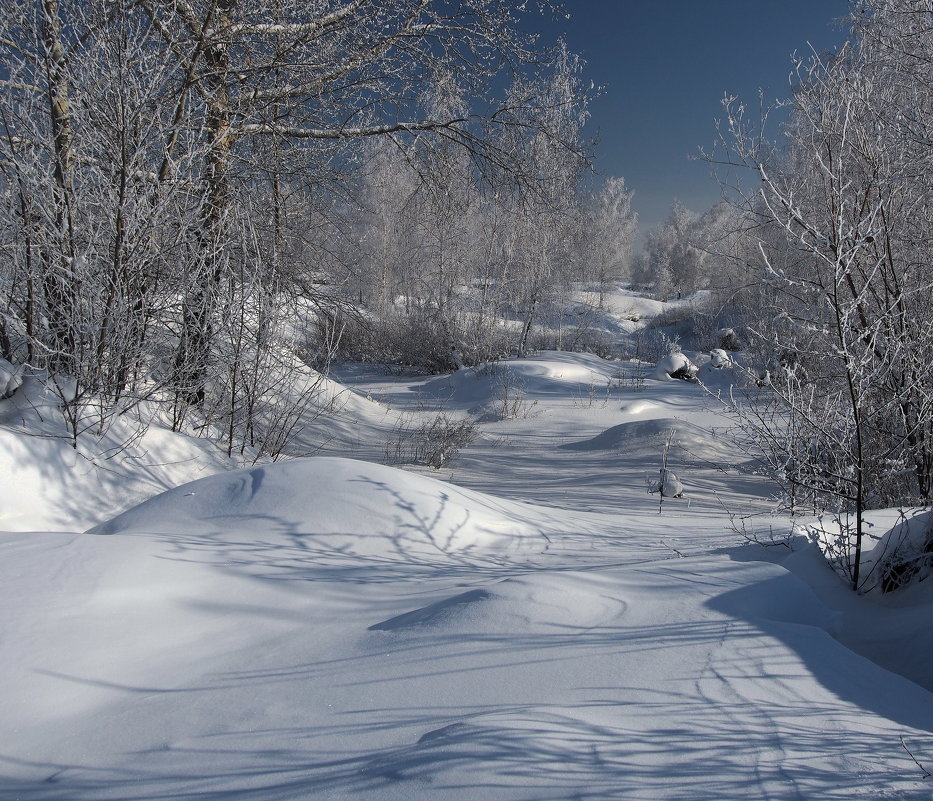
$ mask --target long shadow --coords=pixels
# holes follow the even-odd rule
[[[839,770],[840,764],[875,764],[891,745],[882,734],[827,730],[823,713],[802,706],[788,710],[760,731],[722,728],[716,721],[703,722],[679,697],[622,709],[613,699],[594,699],[578,706],[515,707],[431,722],[429,715],[420,716],[421,734],[405,732],[397,744],[356,752],[318,731],[262,729],[226,733],[168,752],[138,754],[133,768],[98,769],[62,764],[39,766],[48,772],[44,782],[3,781],[0,794],[19,801],[153,801],[194,798],[211,801],[284,801],[288,799],[372,799],[431,798],[456,799],[667,799],[685,801],[762,798],[803,799],[899,798],[917,801],[929,799],[929,790],[914,778],[907,757],[889,770],[855,776]],[[743,703],[723,704],[722,711],[737,720],[748,713]]]
[[[709,601],[708,607],[747,623],[785,644],[796,653],[812,674],[826,689],[852,704],[902,725],[933,734],[933,694],[902,676],[892,673],[847,648],[835,640],[828,630],[796,620],[783,606],[782,600],[800,594],[801,581],[790,573],[727,592]],[[814,594],[812,609],[823,607]],[[762,675],[767,673],[767,665],[761,664]]]
[[[864,693],[852,692],[838,673],[853,665],[849,654],[810,667],[841,698],[840,704],[815,704],[792,683],[801,677],[793,659],[778,660],[762,633],[779,636],[803,656],[826,654],[824,634],[784,613],[781,602],[789,588],[777,579],[723,595],[709,604],[728,619],[634,626],[623,615],[606,624],[583,629],[569,624],[531,632],[514,627],[493,633],[466,624],[455,631],[422,625],[426,620],[396,621],[394,630],[363,633],[363,648],[351,657],[214,675],[215,684],[226,688],[293,681],[309,688],[327,680],[359,697],[359,702],[309,726],[274,727],[257,718],[255,726],[203,735],[178,745],[121,755],[119,767],[99,768],[84,764],[27,764],[0,757],[9,772],[40,774],[41,780],[0,780],[0,797],[30,801],[154,801],[173,798],[241,801],[356,798],[365,799],[437,798],[450,799],[673,799],[683,801],[761,798],[834,799],[893,797],[926,801],[930,796],[908,754],[892,743],[891,729],[854,725],[852,703],[922,731],[930,709],[922,704],[900,720],[865,696],[877,676],[856,664]],[[524,703],[451,703],[433,695],[414,705],[413,697],[393,699],[392,681],[416,687],[440,676],[461,684],[469,671],[519,671],[534,665],[585,664],[588,657],[617,660],[619,681],[598,686],[581,682],[573,688],[574,701],[548,698],[544,691]],[[674,685],[627,686],[624,667],[629,657],[658,656],[691,645],[716,657],[706,665],[683,665],[683,672],[697,677]],[[372,669],[373,660],[390,650],[390,674]],[[909,743],[928,752],[933,742],[917,742],[916,732],[907,732]],[[378,703],[366,703],[372,688],[386,683]],[[472,668],[462,658],[471,654]]]
[[[124,755],[122,767],[102,768],[63,763],[29,765],[0,759],[7,769],[42,773],[41,781],[0,780],[0,795],[21,801],[154,801],[173,798],[241,801],[352,798],[537,799],[696,799],[800,798],[872,798],[896,792],[899,799],[928,799],[921,782],[912,777],[907,755],[888,769],[864,776],[840,769],[847,765],[875,765],[892,754],[890,734],[867,729],[853,731],[801,697],[750,715],[750,699],[721,695],[719,676],[710,673],[695,693],[656,690],[631,704],[632,689],[624,686],[580,686],[577,703],[532,703],[465,708],[436,704],[347,709],[332,724],[284,729],[260,726],[203,736],[182,746]],[[721,625],[672,631],[654,628],[626,632],[626,649],[664,647],[679,640],[706,643],[722,635]],[[484,644],[516,659],[516,665],[544,659],[554,643],[538,635],[527,641],[510,637]],[[621,647],[618,629],[584,635],[590,646],[610,652]],[[782,665],[771,665],[761,681],[780,682]],[[716,703],[717,715],[707,716],[709,703]],[[376,733],[383,744],[365,746]],[[430,675],[428,666],[413,681]],[[556,641],[565,646],[569,633]]]

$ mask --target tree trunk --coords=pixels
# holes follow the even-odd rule
[[[72,173],[74,159],[72,115],[66,58],[63,44],[58,0],[41,0],[41,26],[50,120],[53,137],[54,173],[55,184],[53,197],[57,242],[47,243],[43,250],[42,287],[45,297],[50,339],[48,346],[53,355],[53,360],[64,364],[75,351],[75,323],[74,302],[79,293],[78,279],[75,273],[72,208],[73,198]]]
[[[231,107],[228,87],[229,59],[229,44],[224,37],[215,37],[204,50],[207,92],[207,120],[208,150],[202,175],[204,197],[196,239],[199,252],[188,278],[195,280],[184,303],[181,334],[174,362],[175,389],[180,401],[187,405],[203,405],[206,395],[206,384],[214,335],[214,314],[224,268],[224,230],[229,202],[229,166],[233,140],[231,128]],[[230,25],[231,15],[237,0],[218,0],[215,26],[221,30]],[[181,421],[176,410],[176,423]]]

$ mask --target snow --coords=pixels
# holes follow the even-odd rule
[[[675,352],[662,357],[658,360],[653,377],[657,380],[663,380],[672,378],[675,374],[680,373],[686,375],[694,375],[697,371],[696,367],[684,353],[680,352]]]
[[[4,476],[4,488],[0,495],[0,530],[82,530],[156,493],[215,471],[232,467],[218,447],[205,440],[188,437],[140,420],[150,410],[141,408],[117,419],[104,435],[96,438],[91,430],[80,439],[78,450],[74,449],[66,432],[56,422],[58,400],[34,379],[27,379],[20,391],[0,403],[0,476]]]
[[[676,475],[670,470],[663,468],[660,471],[659,480],[656,487],[651,491],[660,493],[662,497],[671,498],[682,498],[684,491],[684,485]]]
[[[4,358],[0,356],[0,399],[10,398],[23,383],[23,370],[22,365],[16,367]]]
[[[710,363],[713,368],[720,369],[732,366],[732,361],[727,351],[720,348],[717,348],[710,351]]]
[[[790,521],[768,516],[770,487],[729,443],[726,420],[701,385],[648,378],[640,388],[620,381],[620,365],[589,355],[547,353],[423,380],[347,366],[324,387],[333,415],[312,420],[295,450],[323,454],[266,464],[235,466],[207,443],[151,426],[120,454],[112,454],[120,429],[73,449],[55,435],[47,401],[30,384],[0,405],[0,467],[5,480],[0,540],[0,796],[31,801],[200,797],[216,799],[611,799],[930,799],[930,783],[914,760],[933,768],[933,636],[928,632],[933,596],[927,581],[884,595],[851,594],[802,536],[772,549],[746,542],[731,528],[740,515],[751,533],[791,532]],[[477,440],[441,471],[387,467],[347,455],[376,459],[401,421],[438,412],[462,416],[495,406],[504,378],[532,407],[530,414],[486,419]],[[690,498],[658,506],[656,487],[667,441],[667,463]],[[874,516],[879,544],[900,536],[897,514]],[[926,523],[919,515],[908,528],[911,538]]]
[[[88,531],[92,535],[154,534],[184,550],[196,537],[200,548],[219,549],[230,558],[251,563],[253,568],[286,574],[293,569],[289,560],[275,559],[275,551],[314,554],[315,562],[396,563],[473,562],[526,551],[539,552],[547,545],[541,529],[548,525],[544,517],[513,503],[491,498],[426,477],[409,474],[393,468],[349,459],[320,457],[247,468],[204,478],[161,494]],[[268,561],[257,557],[261,549],[274,558]],[[269,535],[261,541],[256,536],[257,528]]]

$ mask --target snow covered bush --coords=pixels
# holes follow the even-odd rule
[[[716,333],[720,348],[727,351],[739,350],[740,348],[738,337],[734,329],[730,327],[718,329]]]
[[[678,477],[672,471],[665,467],[661,469],[658,482],[653,488],[649,490],[650,494],[658,493],[665,498],[680,498],[683,496],[684,486]]]
[[[446,373],[458,368],[451,351],[450,338],[436,314],[424,308],[408,314],[401,312],[390,312],[380,318],[361,315],[347,315],[343,324],[336,352],[337,357],[364,362],[402,365],[427,374]]]

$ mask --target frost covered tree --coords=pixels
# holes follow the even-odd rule
[[[583,220],[579,245],[582,279],[596,282],[599,287],[599,307],[603,307],[605,291],[612,282],[623,282],[631,277],[634,241],[637,229],[637,216],[632,208],[633,191],[628,189],[623,178],[608,178],[599,190],[586,199],[583,210]]]
[[[349,214],[353,227],[353,241],[359,244],[358,253],[351,258],[357,266],[354,270],[354,285],[351,289],[360,303],[381,313],[387,313],[393,308],[396,297],[410,298],[414,295],[406,289],[412,284],[412,274],[416,261],[417,194],[420,186],[419,175],[411,164],[413,153],[392,137],[378,137],[365,143],[360,168],[361,177],[356,195],[356,207]]]
[[[582,130],[588,115],[585,105],[579,102],[582,90],[580,75],[581,61],[561,43],[553,72],[535,84],[518,84],[512,89],[517,104],[528,94],[539,95],[546,99],[547,108],[540,128],[526,136],[523,131],[512,131],[501,147],[520,152],[536,181],[512,196],[512,216],[513,238],[507,249],[512,262],[510,283],[513,302],[520,308],[523,319],[516,350],[521,357],[528,351],[532,328],[537,321],[543,304],[550,299],[552,292],[566,289],[572,271],[568,252],[575,237],[578,221],[578,188],[587,162],[582,157]],[[567,142],[577,143],[572,149],[565,146]]]
[[[709,253],[702,247],[706,238],[705,227],[708,220],[687,209],[681,201],[675,200],[666,221],[647,233],[643,266],[644,278],[651,281],[659,297],[666,298],[672,294],[689,293],[705,287],[709,282],[707,271]]]
[[[203,152],[192,145],[176,160],[173,180],[166,180],[158,168],[165,154],[165,133],[171,126],[171,112],[166,103],[165,88],[174,70],[174,60],[157,47],[151,27],[126,4],[117,2],[106,5],[14,0],[0,8],[0,49],[4,66],[0,91],[0,155],[3,244],[6,256],[0,269],[0,340],[9,358],[46,372],[59,394],[74,437],[89,426],[105,424],[108,410],[145,392],[152,379],[152,362],[145,356],[164,344],[165,311],[175,277],[174,267],[185,255],[198,211],[185,183]],[[84,420],[91,400],[96,408],[97,421]]]
[[[786,151],[782,154],[763,148],[756,128],[746,122],[743,106],[730,104],[728,126],[734,156],[758,173],[760,190],[748,209],[768,231],[784,234],[759,238],[759,250],[769,292],[758,339],[780,357],[770,390],[780,401],[777,417],[760,426],[781,480],[846,517],[842,542],[833,544],[854,587],[860,587],[865,509],[882,505],[929,502],[933,493],[933,378],[928,361],[933,348],[933,278],[929,257],[933,187],[929,179],[933,145],[929,120],[933,105],[933,20],[928,9],[908,0],[878,0],[854,5],[851,38],[837,54],[797,61]]]
[[[462,0],[454,5],[428,0],[393,0],[383,3],[316,1],[203,0],[195,3],[141,3],[152,25],[178,60],[179,101],[197,109],[208,148],[201,175],[202,204],[201,243],[195,266],[202,276],[188,297],[175,362],[176,378],[186,400],[199,402],[211,346],[215,298],[225,267],[225,227],[233,191],[248,177],[250,162],[241,159],[241,151],[258,138],[276,138],[284,148],[301,150],[304,162],[320,166],[329,148],[373,136],[409,137],[430,132],[469,151],[480,168],[522,171],[522,164],[491,145],[486,126],[539,127],[542,111],[536,94],[503,107],[496,85],[508,81],[508,70],[520,70],[548,60],[516,26],[518,10],[501,0]],[[445,74],[452,75],[472,102],[439,115],[423,102],[426,82]]]
[[[261,311],[329,296],[315,289],[336,260],[335,239],[316,235],[341,225],[320,220],[339,205],[326,198],[332,189],[343,193],[363,142],[385,137],[408,151],[419,142],[464,154],[474,177],[530,185],[540,179],[521,151],[502,146],[513,136],[546,136],[553,146],[578,153],[579,143],[551,124],[554,98],[540,93],[563,56],[541,48],[517,25],[524,9],[504,0],[390,0],[376,4],[354,0],[190,0],[168,3],[146,0],[87,3],[80,0],[11,0],[0,8],[0,216],[5,258],[0,269],[0,347],[3,357],[65,379],[61,394],[76,412],[86,398],[97,397],[102,409],[167,390],[173,393],[176,425],[192,410],[218,407],[211,394],[241,375],[242,324],[249,323],[251,348],[268,349],[274,316]],[[432,86],[443,75],[462,102],[444,107],[432,99]],[[245,303],[256,312],[240,315],[230,304]]]
[[[425,300],[420,313],[431,318],[432,325],[441,340],[446,342],[452,368],[457,366],[457,354],[462,349],[454,332],[458,321],[459,303],[456,297],[457,290],[467,281],[475,252],[473,212],[479,202],[478,178],[466,150],[443,138],[419,137],[415,144],[419,147],[418,163],[424,175],[417,194],[418,206],[416,234],[420,244],[420,269],[421,290],[417,294]],[[462,116],[466,111],[466,103],[461,89],[449,74],[435,75],[424,102],[433,118]]]

